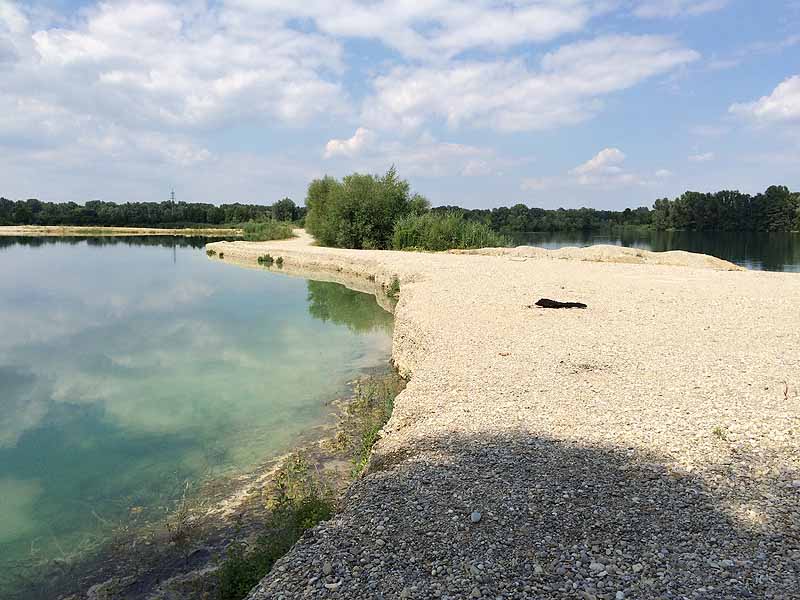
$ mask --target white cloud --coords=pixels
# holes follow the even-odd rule
[[[605,148],[599,152],[592,158],[568,171],[564,176],[556,177],[526,178],[522,180],[520,187],[523,191],[539,191],[547,189],[560,188],[564,189],[588,186],[593,186],[604,189],[612,189],[636,185],[646,185],[651,183],[646,177],[628,170],[624,166],[626,156],[619,148]],[[655,177],[663,177],[671,175],[670,171],[660,170]]]
[[[606,173],[618,173],[621,169],[620,165],[624,162],[626,157],[624,153],[616,148],[607,148],[602,150],[590,160],[573,169],[571,172],[578,175],[586,175]]]
[[[236,0],[237,4],[257,13],[288,19],[309,19],[320,31],[335,37],[376,39],[407,58],[434,61],[446,60],[470,49],[502,50],[522,43],[545,42],[564,34],[580,32],[593,17],[609,10],[609,4],[603,0],[515,0],[502,3],[490,0],[431,0],[415,1],[378,0],[371,2],[344,0],[334,3],[327,0],[309,0],[292,4],[281,0]]]
[[[664,179],[669,178],[673,176],[673,174],[670,170],[666,169],[660,169],[656,171],[655,176],[660,179]]]
[[[662,74],[697,59],[698,53],[681,46],[671,38],[656,36],[608,36],[564,46],[543,56],[538,70],[530,70],[522,60],[479,62],[456,62],[444,67],[398,67],[374,80],[375,95],[365,101],[364,119],[375,127],[400,127],[413,130],[431,118],[444,119],[451,128],[467,124],[507,131],[540,130],[578,123],[599,112],[602,96],[627,89],[654,75]]]
[[[0,0],[0,32],[4,31],[13,34],[22,34],[26,32],[28,28],[28,18],[16,7],[14,3],[7,0]]]
[[[370,144],[374,139],[374,134],[369,130],[360,126],[351,138],[347,139],[332,139],[328,141],[325,147],[324,156],[326,159],[338,156],[352,157],[356,155]]]
[[[660,18],[665,17],[669,18],[681,16],[695,16],[721,10],[728,4],[728,0],[643,0],[638,3],[634,10],[634,14],[643,18]]]
[[[749,118],[757,122],[768,123],[800,120],[800,75],[796,75],[785,80],[775,88],[771,94],[763,97],[754,102],[746,103],[738,103],[731,106],[729,111],[734,114]]]
[[[704,153],[700,153],[688,156],[689,161],[698,163],[703,162],[707,162],[712,161],[715,157],[714,152],[708,152]]]

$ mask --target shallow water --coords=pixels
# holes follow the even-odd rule
[[[674,250],[680,250],[711,255],[754,270],[800,272],[800,234],[780,232],[767,233],[747,232],[684,232],[644,231],[633,229],[621,229],[610,232],[589,231],[563,232],[538,232],[516,233],[510,235],[515,245],[530,245],[553,249],[569,246],[586,246],[606,244],[637,248],[659,252]]]
[[[4,560],[67,557],[108,534],[116,526],[158,518],[174,507],[188,480],[195,483],[205,478],[242,471],[290,448],[300,435],[328,418],[326,403],[344,391],[348,382],[366,369],[387,364],[390,355],[392,319],[370,296],[330,284],[231,266],[205,256],[201,241],[169,238],[82,240],[5,239],[0,242],[0,555]]]

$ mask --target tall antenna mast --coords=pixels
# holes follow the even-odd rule
[[[174,188],[171,192],[170,196],[170,200],[173,204],[175,201],[175,195]]]

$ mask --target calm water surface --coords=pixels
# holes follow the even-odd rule
[[[371,297],[339,286],[235,267],[207,259],[199,241],[164,238],[124,239],[0,239],[0,558],[5,559],[64,556],[108,533],[117,524],[163,516],[183,490],[185,482],[243,470],[291,447],[300,435],[328,417],[327,403],[364,369],[386,364],[390,354],[392,319]]]
[[[794,233],[703,232],[664,232],[629,230],[622,229],[611,232],[556,232],[552,233],[534,232],[511,235],[515,245],[530,245],[554,249],[567,246],[587,246],[601,244],[617,245],[655,251],[683,250],[715,256],[754,270],[800,272],[800,234]]]

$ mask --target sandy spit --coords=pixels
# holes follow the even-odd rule
[[[313,247],[303,234],[294,240],[267,243],[221,242],[208,245],[234,262],[252,265],[261,254],[284,257],[284,273],[338,280],[377,293],[397,276],[401,295],[396,307],[393,358],[401,372],[411,378],[374,452],[367,474],[351,487],[340,515],[309,532],[252,593],[251,599],[282,598],[800,598],[800,275],[743,271],[724,261],[687,253],[664,255],[610,248],[550,252],[528,248],[440,254],[345,250]],[[586,311],[529,308],[539,297],[585,302]]]
[[[160,235],[187,236],[239,236],[243,234],[240,229],[224,228],[207,229],[203,228],[187,228],[179,229],[136,227],[63,226],[0,226],[0,236],[127,236]]]

